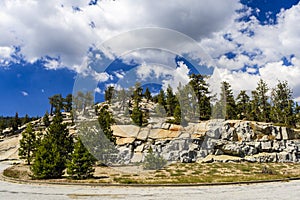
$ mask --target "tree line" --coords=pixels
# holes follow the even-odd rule
[[[286,126],[295,127],[299,121],[299,116],[300,108],[297,102],[293,101],[292,91],[287,81],[278,81],[277,85],[273,88],[269,88],[265,81],[260,79],[255,90],[248,92],[242,89],[235,98],[233,94],[232,87],[229,83],[225,81],[221,83],[221,92],[219,97],[215,94],[211,94],[207,80],[208,77],[200,74],[191,74],[189,83],[186,85],[179,85],[175,94],[169,85],[166,90],[161,89],[157,95],[153,96],[148,88],[143,88],[140,83],[136,83],[134,87],[127,89],[116,90],[110,85],[105,91],[105,98],[106,102],[111,103],[113,99],[121,104],[124,110],[128,106],[130,116],[132,120],[136,125],[141,126],[147,125],[147,119],[148,117],[147,110],[143,109],[141,105],[142,99],[146,99],[148,103],[150,101],[158,104],[154,110],[157,114],[168,118],[169,122],[177,124],[183,124],[189,121],[207,120],[212,118],[233,119],[247,120],[265,122],[271,122]]]
[[[39,119],[39,117],[31,117],[27,114],[23,117],[19,117],[19,115],[17,111],[15,115],[16,116],[10,117],[6,117],[0,116],[0,134],[2,134],[2,131],[7,128],[13,128],[11,129],[15,132],[18,131],[19,127],[31,121]]]
[[[250,97],[244,89],[240,91],[236,98],[234,98],[231,86],[228,82],[222,82],[222,88],[221,96],[220,100],[216,104],[214,109],[216,117],[222,113],[226,120],[227,119],[243,119],[255,121],[266,122],[271,122],[286,126],[295,127],[299,121],[299,114],[300,108],[297,102],[293,101],[292,91],[289,86],[287,81],[279,81],[274,88],[269,88],[266,82],[260,79],[255,90],[251,91],[251,95]],[[220,105],[224,104],[225,109],[222,109]]]

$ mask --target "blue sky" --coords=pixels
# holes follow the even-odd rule
[[[140,81],[144,84],[159,83],[164,87],[170,85],[175,88],[179,82],[186,82],[189,74],[196,71],[212,75],[210,82],[213,91],[217,91],[219,86],[217,82],[221,80],[225,80],[231,83],[235,93],[242,89],[249,91],[254,89],[258,80],[262,78],[272,87],[280,80],[287,80],[293,90],[295,100],[300,101],[300,54],[299,50],[300,42],[300,5],[298,0],[214,0],[210,1],[202,0],[168,0],[160,2],[124,0],[108,1],[94,1],[83,0],[79,1],[63,0],[53,2],[35,1],[2,0],[0,4],[0,90],[1,94],[0,105],[0,116],[12,116],[18,111],[19,115],[42,116],[49,108],[48,97],[60,93],[64,96],[72,92],[74,88],[74,83],[78,76],[87,77],[95,81],[94,93],[97,100],[101,100],[101,95],[105,86],[110,85],[117,87],[128,87],[136,81]],[[138,38],[133,30],[151,27],[158,27],[176,31],[191,39],[199,46],[204,53],[187,52],[185,47],[184,40],[180,43],[175,38],[171,44],[167,44],[163,34],[152,38]],[[135,49],[129,52],[108,52],[108,48],[99,54],[94,53],[99,51],[99,45],[121,34],[125,37],[121,41],[115,40],[111,45],[117,49],[128,48],[133,44],[138,43],[146,49]],[[147,40],[155,41],[160,44],[177,46],[177,52],[173,52],[168,49],[147,49]],[[104,62],[108,64],[105,69],[94,67]],[[204,54],[214,63],[209,63]]]

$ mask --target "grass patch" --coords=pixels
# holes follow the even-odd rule
[[[126,178],[121,178],[123,177],[119,178],[114,178],[113,180],[118,183],[125,184],[136,184],[140,182],[134,179]]]
[[[10,169],[12,168],[8,168],[3,171],[3,175],[9,177],[13,178],[17,178],[21,177],[21,172],[16,170]]]
[[[95,178],[79,181],[82,182],[98,183],[102,182],[109,183],[132,184],[177,184],[208,183],[231,182],[258,181],[262,180],[279,179],[294,177],[300,177],[300,163],[254,163],[242,162],[240,163],[197,163],[185,164],[181,163],[169,165],[162,169],[153,171],[144,171],[144,173],[140,173],[130,174],[123,172],[111,170],[106,170],[107,174],[104,179],[98,177],[103,174],[98,168],[98,174],[95,174]],[[24,179],[30,179],[29,172],[30,174],[29,167],[25,165],[16,165],[18,166],[13,166],[4,170],[3,174],[8,177]],[[65,178],[58,181],[70,181]]]

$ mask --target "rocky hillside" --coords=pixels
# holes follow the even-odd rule
[[[167,118],[161,118],[150,112],[149,124],[144,127],[140,127],[133,125],[123,112],[118,111],[118,113],[114,113],[114,118],[118,117],[119,123],[112,125],[113,135],[116,139],[116,147],[118,160],[118,164],[142,163],[151,148],[156,155],[162,156],[166,160],[172,162],[202,162],[223,161],[221,162],[234,161],[267,162],[300,162],[300,142],[299,130],[284,127],[276,126],[270,123],[263,123],[248,121],[234,120],[212,120],[196,123],[189,123],[185,126],[177,125],[165,122]],[[6,135],[1,137],[0,144],[0,160],[13,159],[18,159],[18,143],[22,134],[13,135],[8,130]],[[76,134],[77,131],[71,120],[70,113],[63,113],[64,118],[64,122],[69,124],[70,134]],[[46,128],[41,118],[31,122],[36,131],[46,132]],[[154,110],[154,105],[149,104],[150,110]],[[19,127],[20,132],[24,130],[26,126]],[[91,108],[89,111],[91,115],[93,111]],[[86,119],[82,116],[81,120]],[[96,119],[95,115],[92,119]]]
[[[6,160],[10,160],[19,161],[18,152],[19,145],[19,141],[22,137],[22,133],[26,128],[27,124],[24,125],[19,127],[17,132],[15,132],[10,128],[5,129],[2,134],[0,138],[0,161]],[[36,132],[40,132],[45,133],[45,132],[47,128],[44,123],[42,118],[41,118],[34,121],[28,122],[31,123],[33,128]],[[72,125],[71,115],[67,112],[63,112],[62,114],[64,122],[68,124],[68,128],[71,135],[76,133],[76,129],[74,125]],[[51,115],[48,120],[51,122],[53,118]]]
[[[114,133],[113,134],[117,139],[117,143],[119,151],[127,152],[127,157],[122,161],[126,163],[133,162],[142,162],[150,147],[158,155],[169,161],[194,162],[199,161],[207,162],[218,161],[238,161],[261,162],[298,162],[300,157],[300,148],[299,131],[297,130],[284,127],[275,126],[269,123],[263,123],[237,120],[235,121],[209,120],[209,121],[197,123],[190,123],[187,127],[166,123],[162,123],[153,127],[150,126],[142,128],[131,125],[121,125],[113,126]]]

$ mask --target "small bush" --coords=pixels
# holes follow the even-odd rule
[[[155,155],[152,150],[153,149],[150,149],[148,155],[146,155],[143,165],[143,168],[147,170],[154,170],[159,169],[163,167],[167,164],[167,162],[163,157]]]

